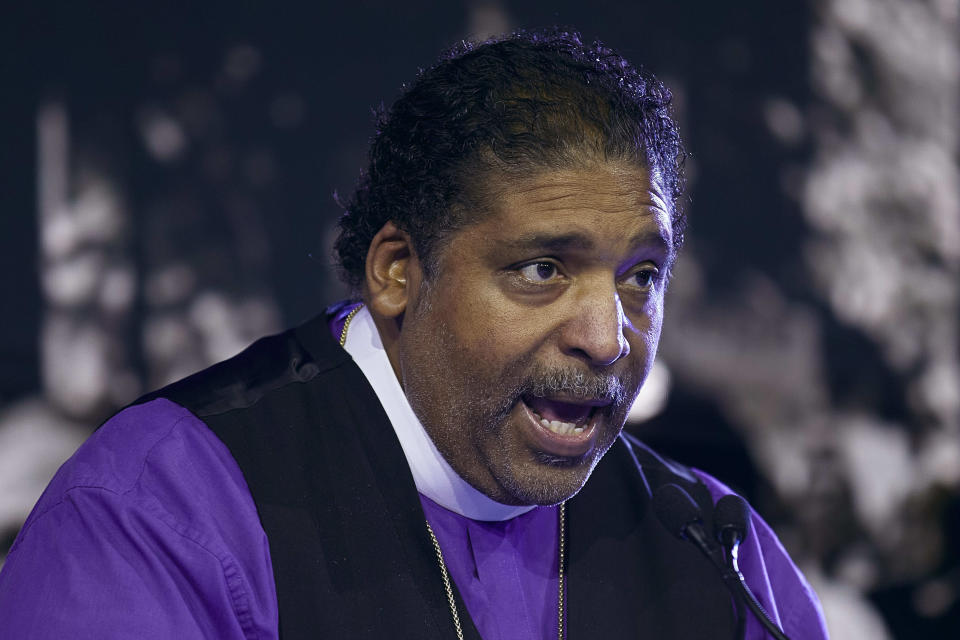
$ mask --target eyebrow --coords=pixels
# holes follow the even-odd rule
[[[594,249],[594,243],[587,235],[575,232],[554,234],[534,232],[520,235],[516,238],[502,243],[509,249],[524,251],[554,251],[558,252],[575,250],[584,251],[590,251]],[[636,235],[630,241],[630,246],[653,246],[666,254],[671,253],[671,246],[661,232],[649,232]]]

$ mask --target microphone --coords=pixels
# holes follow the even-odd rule
[[[734,494],[729,494],[720,498],[714,509],[714,535],[725,551],[725,559],[727,567],[739,573],[738,562],[738,551],[739,545],[746,537],[749,527],[749,508],[746,502],[741,497]]]
[[[741,497],[732,495],[725,496],[718,501],[714,515],[714,531],[718,540],[723,546],[723,551],[706,533],[700,508],[685,490],[676,484],[667,484],[660,487],[653,496],[653,508],[659,520],[669,532],[678,538],[692,542],[711,562],[720,572],[725,584],[732,594],[737,605],[738,625],[738,635],[742,638],[744,632],[742,602],[748,607],[763,627],[777,640],[790,640],[773,621],[757,600],[742,576],[737,565],[737,547],[745,537],[749,524],[749,509]]]
[[[693,542],[712,562],[716,562],[716,555],[704,528],[701,515],[701,510],[688,493],[676,484],[666,484],[659,488],[653,497],[653,506],[657,517],[670,533],[679,538]]]

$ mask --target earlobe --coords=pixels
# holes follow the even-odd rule
[[[385,318],[400,319],[406,308],[409,301],[411,268],[415,269],[416,258],[409,235],[389,220],[380,230],[371,241],[366,260],[365,298],[368,305],[373,313]]]

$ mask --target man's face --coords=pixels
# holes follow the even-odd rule
[[[666,200],[645,169],[605,164],[596,168],[544,173],[504,189],[489,216],[455,233],[443,250],[438,269],[426,286],[411,292],[399,339],[399,369],[411,406],[445,458],[466,481],[495,500],[509,504],[553,504],[573,496],[583,485],[597,462],[618,436],[630,407],[653,362],[661,329],[666,275],[672,259],[672,232]]]

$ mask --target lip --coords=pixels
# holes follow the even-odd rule
[[[551,395],[544,398],[547,400],[594,407],[603,407],[608,406],[613,402],[609,399],[587,398],[573,396]]]
[[[541,425],[529,406],[521,399],[519,403],[522,407],[524,415],[523,424],[523,430],[530,444],[537,450],[556,456],[574,458],[583,456],[590,452],[594,446],[598,430],[597,426],[600,419],[600,411],[594,410],[587,425],[580,434],[557,434]],[[603,406],[601,403],[593,406]]]

